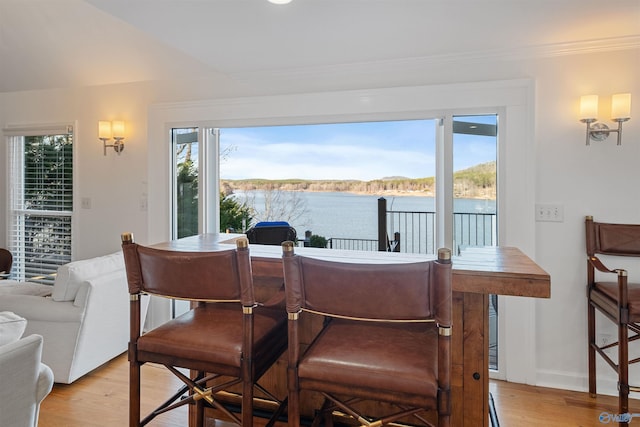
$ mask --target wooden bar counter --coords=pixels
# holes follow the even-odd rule
[[[544,298],[550,298],[550,275],[517,248],[509,247],[468,248],[459,256],[453,256],[453,271],[452,390],[452,426],[489,426],[488,400],[489,392],[489,294]],[[265,298],[275,293],[282,282],[281,248],[277,246],[250,245],[253,272],[257,290],[262,286]],[[296,248],[296,253],[328,259],[350,260],[355,262],[390,263],[412,262],[434,258],[428,255],[380,252],[369,252],[311,248]],[[212,251],[230,248],[236,235],[222,234],[204,234],[160,244],[154,247],[183,251]],[[261,382],[269,387],[275,387],[277,392],[286,394],[286,355],[264,376]],[[309,400],[303,408],[303,412],[312,413],[318,402]],[[309,325],[311,335],[314,325]]]

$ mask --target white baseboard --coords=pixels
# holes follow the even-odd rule
[[[585,365],[585,371],[577,372],[563,371],[547,369],[538,369],[536,377],[536,386],[570,390],[582,392],[588,392],[588,373]],[[598,395],[618,396],[617,374],[602,358],[596,357],[596,374],[597,378],[596,391]],[[634,386],[640,384],[640,364],[635,365],[631,365],[629,371],[629,383]],[[635,399],[640,399],[640,393],[635,393],[631,392],[629,397]]]
[[[588,392],[588,376],[582,375],[575,373],[568,373],[563,371],[541,370],[537,370],[536,386],[554,388],[582,392]],[[606,372],[607,376],[603,375],[597,377],[597,393],[603,395],[618,396],[617,385],[617,381],[613,370],[607,369]],[[639,393],[637,398],[640,398]]]

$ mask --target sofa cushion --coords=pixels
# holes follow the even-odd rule
[[[10,311],[2,311],[0,314],[0,346],[17,341],[21,337],[25,330],[27,325],[27,320]]]
[[[118,270],[124,270],[124,262],[122,252],[120,251],[115,253],[111,254],[84,260],[74,261],[59,267],[53,287],[52,299],[55,301],[73,301],[81,284],[86,280]]]
[[[0,280],[0,296],[9,295],[22,295],[43,296],[51,296],[54,286],[30,282],[22,282],[10,280]]]

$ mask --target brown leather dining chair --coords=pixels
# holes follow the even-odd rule
[[[10,275],[13,262],[13,258],[12,253],[8,250],[4,248],[0,248],[0,280],[8,278]]]
[[[204,402],[225,414],[231,421],[243,426],[252,426],[254,386],[261,392],[260,397],[276,401],[276,397],[256,382],[285,350],[287,345],[286,314],[282,309],[274,309],[260,305],[254,298],[248,243],[244,237],[237,240],[237,248],[206,252],[181,252],[142,246],[135,243],[130,233],[124,233],[121,237],[131,301],[131,311],[129,355],[130,365],[130,427],[145,425],[158,415],[185,404],[196,404],[196,425],[205,426]],[[184,386],[145,418],[140,420],[141,366],[149,362],[163,365],[184,382]],[[192,310],[140,335],[140,297],[143,293],[164,297],[192,301]],[[241,418],[218,399],[217,393],[230,388],[241,389]],[[183,373],[179,368],[189,369],[190,375]]]
[[[586,228],[588,320],[588,337],[589,391],[592,396],[596,396],[596,354],[601,356],[617,373],[619,394],[619,414],[628,414],[628,405],[629,391],[640,392],[640,387],[630,386],[628,380],[629,364],[640,361],[640,358],[629,360],[629,342],[640,338],[640,283],[629,283],[627,270],[621,268],[609,269],[597,255],[606,255],[609,262],[618,262],[624,265],[624,257],[640,257],[640,224],[620,224],[595,222],[592,216],[587,216],[585,222]],[[616,342],[605,345],[600,344],[596,338],[596,310],[616,325],[618,337]],[[613,360],[605,350],[618,346],[617,360]]]
[[[295,254],[293,242],[284,242],[283,259],[289,338],[288,358],[289,426],[297,427],[300,422],[300,393],[310,391],[321,395],[325,400],[315,420],[316,425],[322,417],[326,425],[331,425],[335,416],[353,417],[360,425],[378,426],[397,421],[419,422],[442,427],[450,425],[451,266],[449,249],[439,249],[437,260],[401,264],[351,263],[346,260],[312,258]],[[299,326],[301,316],[319,316],[325,317],[322,328],[308,346],[304,342],[306,334]]]

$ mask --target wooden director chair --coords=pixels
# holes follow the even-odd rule
[[[8,250],[4,248],[0,248],[0,280],[8,278],[10,275],[13,262],[13,258],[12,253]]]
[[[286,314],[282,309],[273,309],[259,305],[254,298],[251,266],[247,239],[237,239],[237,248],[212,252],[182,252],[145,247],[134,243],[130,232],[121,236],[131,300],[130,342],[128,351],[130,363],[130,426],[144,426],[159,414],[187,404],[196,404],[196,425],[204,426],[204,402],[221,411],[238,425],[252,427],[254,386],[268,399],[278,400],[256,382],[284,351],[287,345]],[[140,421],[140,396],[141,366],[149,361],[163,365],[186,384],[168,400]],[[193,301],[192,310],[144,334],[140,335],[140,298],[141,293]],[[242,395],[240,419],[217,399],[216,394],[233,386],[240,387]],[[192,373],[189,377],[178,369],[187,368]],[[284,404],[280,402],[280,406],[273,417],[278,415]]]
[[[594,398],[596,394],[596,354],[600,355],[617,373],[619,394],[619,414],[627,414],[629,409],[628,404],[629,391],[640,392],[640,387],[630,386],[628,382],[628,365],[638,362],[640,358],[629,360],[629,342],[640,338],[640,283],[628,283],[627,270],[619,268],[609,269],[597,256],[604,255],[610,257],[640,257],[640,224],[616,224],[595,222],[591,216],[587,216],[585,221],[586,227],[588,322],[588,336],[589,392]],[[617,342],[602,346],[597,342],[596,335],[596,309],[616,325],[618,336]],[[616,280],[601,281],[596,278],[596,272],[615,274]],[[604,350],[618,346],[618,360],[614,361]]]
[[[450,426],[450,409],[451,273],[450,252],[447,248],[438,250],[438,260],[403,264],[359,264],[346,261],[317,259],[294,254],[294,242],[284,242],[283,257],[289,340],[288,356],[289,426],[298,427],[300,422],[300,391],[311,391],[322,395],[324,403],[314,421],[317,426],[323,417],[325,425],[331,426],[334,416],[352,417],[362,426],[379,426],[398,421],[420,422],[427,425]],[[301,316],[325,316],[322,329],[306,348],[299,325]],[[390,412],[382,415],[383,408]]]

